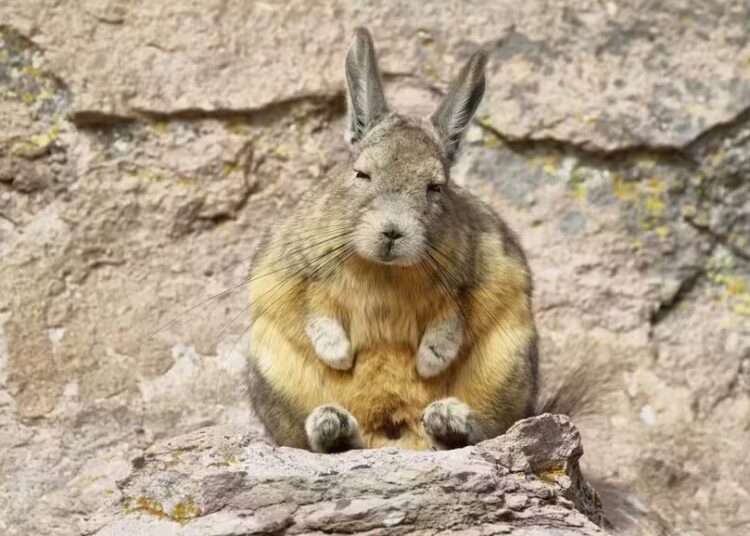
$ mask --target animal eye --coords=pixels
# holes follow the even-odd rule
[[[438,184],[429,184],[427,190],[431,193],[436,193],[438,194],[442,192],[442,185]]]
[[[356,174],[356,178],[359,179],[369,181],[371,180],[371,177],[367,174],[363,172],[356,170],[355,169]]]

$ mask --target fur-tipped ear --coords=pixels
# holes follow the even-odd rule
[[[475,112],[483,96],[485,87],[485,76],[484,72],[487,61],[487,55],[482,51],[477,51],[472,55],[450,87],[449,91],[437,109],[430,118],[444,144],[448,160],[453,162],[465,129]]]
[[[348,125],[347,140],[352,144],[359,142],[364,136],[387,112],[387,108],[372,38],[368,30],[362,27],[355,29],[354,38],[346,57],[345,68],[348,90]]]

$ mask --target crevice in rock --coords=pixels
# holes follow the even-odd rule
[[[720,244],[730,251],[736,256],[746,261],[750,261],[750,252],[731,242],[725,234],[719,233],[714,230],[709,226],[704,224],[698,223],[693,217],[685,216],[685,222],[697,231],[708,236],[715,242]]]
[[[712,142],[730,137],[739,128],[750,122],[750,105],[741,111],[736,116],[725,122],[717,124],[704,131],[691,141],[685,145],[685,150],[692,154],[699,152]]]
[[[533,152],[544,153],[551,153],[569,156],[574,156],[579,160],[598,167],[607,167],[617,162],[657,156],[666,164],[683,169],[696,169],[699,162],[687,151],[677,147],[669,146],[645,145],[636,145],[610,150],[597,149],[588,147],[584,144],[553,138],[519,138],[508,135],[484,121],[475,118],[474,123],[481,128],[492,135],[513,151],[522,154]]]
[[[677,306],[684,301],[689,294],[706,274],[705,268],[697,268],[683,279],[681,281],[675,293],[669,299],[662,301],[656,309],[651,313],[649,321],[652,327],[664,320]]]
[[[221,120],[236,120],[251,123],[271,115],[284,115],[305,105],[310,106],[312,110],[329,110],[343,113],[344,102],[343,93],[339,92],[331,95],[322,95],[310,94],[270,103],[256,108],[236,109],[219,109],[209,110],[198,108],[187,108],[166,112],[142,108],[132,108],[132,115],[125,115],[94,110],[81,110],[73,111],[70,115],[71,122],[78,128],[93,128],[112,127],[141,122],[160,122],[177,121],[192,122],[212,119]]]

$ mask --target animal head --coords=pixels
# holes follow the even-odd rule
[[[347,55],[345,66],[348,99],[347,140],[352,148],[353,164],[344,176],[345,200],[353,217],[352,245],[359,256],[374,262],[407,266],[417,264],[431,247],[450,226],[456,197],[449,173],[464,132],[482,98],[485,85],[484,70],[487,56],[481,51],[475,53],[464,66],[434,113],[425,118],[407,117],[388,111],[372,38],[366,29],[358,28]]]

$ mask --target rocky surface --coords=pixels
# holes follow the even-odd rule
[[[0,6],[0,490],[0,534],[78,534],[81,518],[110,505],[134,460],[154,441],[211,425],[255,427],[242,381],[246,296],[242,282],[261,230],[346,153],[341,134],[343,53],[354,25],[370,25],[381,53],[389,97],[403,109],[422,112],[432,106],[459,62],[480,44],[492,52],[486,97],[454,179],[490,202],[520,234],[536,278],[535,300],[545,377],[551,384],[576,361],[604,363],[611,390],[590,417],[578,421],[587,452],[582,462],[624,533],[739,534],[750,526],[750,468],[744,461],[750,438],[750,128],[748,3],[743,1],[484,1],[453,3],[361,2],[135,2],[115,0],[70,3],[8,0]],[[217,296],[155,333],[157,327],[211,296]]]
[[[579,473],[578,458],[583,454],[579,433],[566,418],[547,414],[520,422],[502,436],[470,448],[439,452],[420,452],[385,449],[354,451],[339,455],[323,456],[295,449],[275,447],[258,435],[229,427],[211,427],[153,445],[134,461],[132,473],[118,483],[110,508],[82,521],[82,531],[98,536],[188,534],[368,534],[375,535],[519,534],[594,535],[603,533],[595,523],[603,522],[598,498]]]

